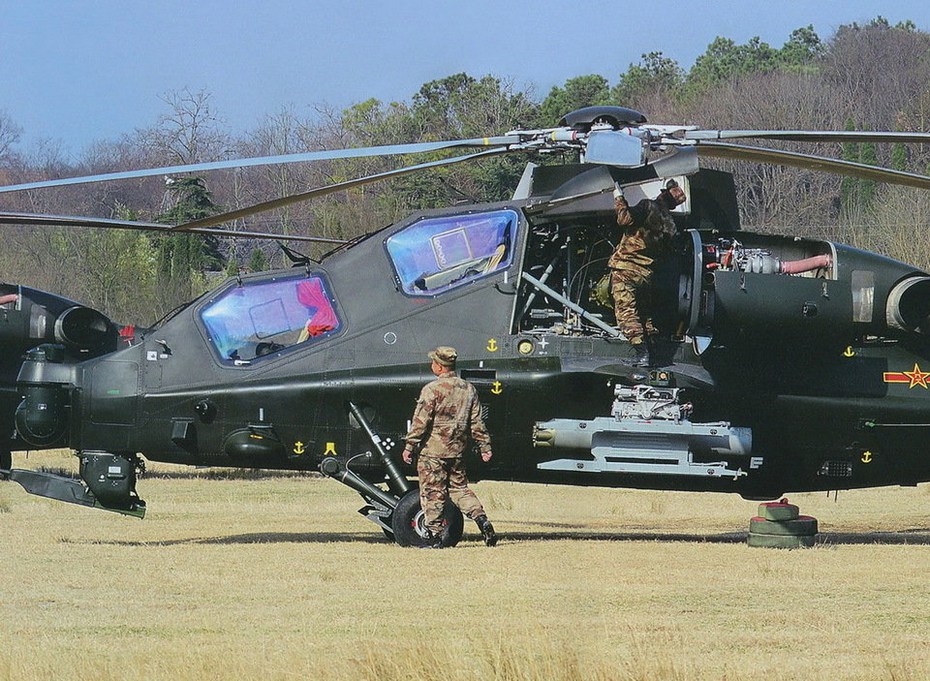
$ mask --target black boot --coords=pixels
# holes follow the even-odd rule
[[[474,519],[482,535],[487,546],[492,547],[496,545],[497,541],[497,537],[493,526],[485,514]]]
[[[650,355],[648,347],[646,343],[640,343],[633,345],[634,353],[635,353],[630,363],[632,366],[641,367],[646,367],[650,365]]]
[[[427,542],[418,548],[427,549],[440,549],[445,548],[443,541],[442,534],[436,535],[434,536],[430,530],[426,530],[425,542]]]

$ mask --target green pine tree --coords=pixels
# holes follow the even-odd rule
[[[189,233],[180,233],[175,235],[157,235],[155,239],[156,265],[159,305],[164,312],[191,298],[199,292],[203,285],[205,270],[217,270],[222,264],[217,237],[206,237]],[[155,218],[157,222],[175,225],[189,222],[207,217],[218,212],[218,208],[212,201],[203,179],[196,177],[171,179],[167,190],[169,197],[174,200],[174,207]]]

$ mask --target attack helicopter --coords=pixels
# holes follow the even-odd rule
[[[70,447],[80,459],[80,479],[12,468],[5,474],[32,494],[141,517],[147,508],[135,489],[144,461],[321,472],[356,491],[365,502],[359,512],[401,546],[425,542],[416,484],[399,456],[416,395],[431,377],[425,357],[438,344],[459,349],[458,375],[477,386],[496,454],[489,464],[469,461],[473,478],[558,484],[737,493],[748,499],[773,499],[786,492],[917,484],[930,480],[930,463],[920,437],[930,426],[930,274],[908,264],[827,240],[750,233],[741,229],[732,174],[701,166],[702,158],[794,165],[930,190],[930,177],[818,156],[736,143],[746,140],[930,143],[928,133],[827,131],[721,130],[650,124],[642,114],[622,107],[588,107],[566,115],[556,128],[513,131],[498,137],[322,152],[155,169],[0,187],[0,192],[251,165],[472,148],[478,151],[351,180],[190,223],[172,226],[76,217],[0,213],[0,222],[205,232],[239,217],[386,178],[500,154],[563,150],[580,152],[580,163],[527,166],[511,200],[416,212],[400,222],[336,247],[318,261],[298,258],[293,268],[232,277],[159,324],[126,340],[102,313],[21,286],[0,288],[3,339],[23,355],[4,358],[3,425],[14,433],[9,450]],[[657,266],[654,285],[661,336],[650,367],[635,366],[631,346],[615,328],[610,311],[591,302],[618,234],[611,191],[619,184],[630,202],[655,196],[670,178],[685,190],[686,201],[672,212],[679,231],[673,255]],[[444,542],[453,546],[464,533],[461,512],[448,506]]]

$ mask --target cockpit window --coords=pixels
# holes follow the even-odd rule
[[[323,277],[314,275],[246,283],[230,288],[203,308],[200,317],[208,332],[210,341],[225,364],[244,365],[299,343],[312,342],[338,332],[341,325]]]
[[[518,217],[514,210],[501,210],[483,213],[424,219],[416,222],[388,238],[386,245],[403,291],[411,295],[434,295],[507,267],[511,262]]]

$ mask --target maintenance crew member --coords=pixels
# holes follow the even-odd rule
[[[686,200],[685,193],[674,180],[669,180],[655,200],[643,199],[631,208],[627,202],[621,187],[617,184],[613,192],[618,225],[622,228],[621,239],[607,263],[611,273],[611,292],[614,302],[615,317],[618,328],[634,348],[633,366],[649,366],[651,361],[649,351],[649,339],[657,333],[649,311],[649,286],[654,260],[668,250],[677,229],[669,211]]]
[[[420,393],[407,435],[403,458],[406,463],[411,464],[415,452],[419,451],[417,466],[421,507],[424,513],[430,548],[442,548],[442,514],[446,499],[450,499],[468,517],[475,521],[487,546],[495,546],[497,539],[494,529],[477,497],[468,486],[463,456],[470,439],[477,443],[483,462],[489,462],[492,457],[490,437],[483,420],[480,404],[475,387],[455,374],[457,352],[453,347],[441,346],[427,354],[431,360],[431,371],[437,378],[425,386]]]

